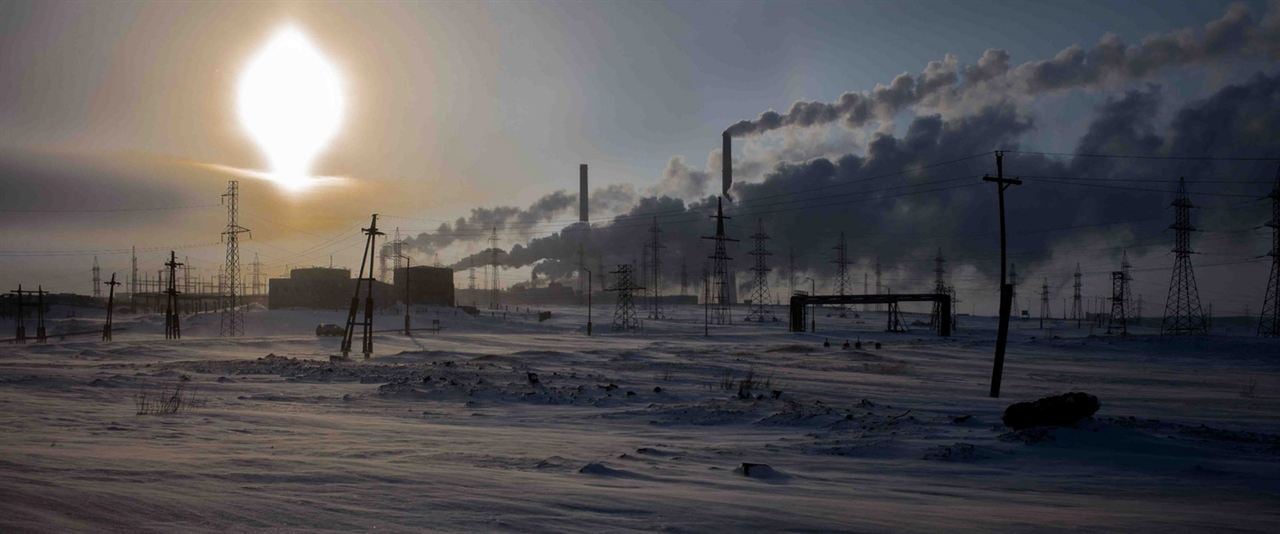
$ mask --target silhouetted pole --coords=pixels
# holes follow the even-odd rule
[[[584,264],[581,268],[587,275],[588,286],[587,289],[587,294],[588,314],[586,326],[586,334],[591,337],[592,334],[592,296],[591,294],[593,290],[592,283],[592,274],[590,270],[586,268]]]
[[[115,280],[116,275],[113,271],[110,281],[106,283],[109,287],[109,292],[106,313],[106,318],[102,335],[102,341],[108,342],[112,340],[113,309],[114,287],[121,284]]]
[[[810,331],[816,333],[816,303],[810,305],[810,311],[811,326]],[[807,278],[807,280],[811,282],[811,291],[809,295],[816,296],[816,281],[812,278]]]
[[[45,292],[43,291],[42,286],[38,286],[37,295],[37,319],[36,342],[42,344],[47,342],[47,337],[44,319],[44,309],[43,296]]]
[[[25,344],[26,340],[25,329],[25,320],[23,312],[23,296],[24,292],[20,283],[18,289],[11,292],[16,295],[16,309],[15,324],[16,328],[15,335],[15,343],[20,344]]]
[[[983,177],[983,181],[992,182],[997,184],[1000,231],[1000,312],[999,324],[994,357],[992,376],[990,390],[990,396],[994,398],[999,397],[1005,353],[1008,335],[1008,329],[1013,287],[1006,282],[1006,259],[1007,255],[1006,222],[1004,204],[1004,195],[1005,189],[1012,185],[1019,185],[1023,182],[1016,178],[1004,178],[1003,173],[1003,151],[996,151],[997,177],[992,177],[988,175]]]

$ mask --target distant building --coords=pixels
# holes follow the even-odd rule
[[[399,268],[394,270],[394,300],[403,302],[405,295],[406,274],[409,288],[410,298],[413,305],[430,305],[451,307],[455,305],[455,291],[453,283],[454,273],[452,269],[439,267],[423,266],[415,266],[407,269]]]
[[[313,267],[292,269],[288,278],[273,278],[268,281],[268,309],[295,308],[326,309],[348,309],[355,290],[356,280],[351,278],[349,269]],[[373,295],[376,308],[390,307],[396,303],[393,285],[374,280],[373,285]]]

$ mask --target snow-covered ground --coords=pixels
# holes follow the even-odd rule
[[[596,337],[584,336],[584,309],[556,307],[546,323],[529,313],[472,317],[448,309],[419,312],[415,327],[441,320],[442,332],[379,333],[373,359],[330,364],[340,340],[313,336],[317,322],[343,323],[343,312],[253,310],[243,339],[218,338],[218,315],[186,318],[181,341],[164,341],[161,315],[120,317],[114,343],[100,343],[95,336],[54,339],[46,345],[0,345],[0,531],[446,530],[451,531],[773,530],[860,531],[1222,530],[1279,531],[1280,521],[1280,341],[1227,335],[1190,339],[1161,338],[1139,326],[1129,338],[1109,337],[1056,320],[1044,331],[1033,321],[1014,323],[1001,399],[988,398],[994,319],[962,316],[959,335],[941,340],[919,326],[909,333],[884,333],[882,313],[843,318],[820,315],[817,334],[788,334],[785,322],[722,326],[703,337],[702,308],[669,309],[672,319],[645,322],[643,332],[610,332],[611,309],[595,309]],[[1008,403],[1070,391],[1097,394],[1103,405],[1094,420],[1073,428],[1009,432],[999,420]],[[181,385],[195,405],[177,415],[135,415],[135,396]],[[53,333],[96,328],[93,313],[67,318],[50,321]],[[400,328],[402,315],[378,315],[378,329]]]

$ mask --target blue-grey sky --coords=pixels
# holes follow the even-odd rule
[[[250,179],[246,184],[248,226],[256,227],[253,244],[274,273],[290,265],[349,261],[359,253],[355,240],[328,241],[376,210],[409,234],[430,230],[480,207],[526,207],[560,188],[574,194],[578,162],[590,163],[593,187],[615,186],[616,203],[601,195],[596,211],[622,212],[652,193],[692,202],[715,192],[721,131],[772,109],[784,114],[796,101],[835,103],[844,93],[870,92],[905,73],[918,77],[931,61],[971,68],[991,49],[1005,51],[1009,67],[1053,58],[1073,45],[1091,49],[1110,33],[1132,48],[1154,35],[1206,40],[1206,24],[1245,7],[1251,29],[1273,24],[1278,8],[1266,2],[1034,2],[802,2],[262,2],[258,3],[0,2],[0,151],[8,190],[0,208],[46,211],[0,213],[0,250],[16,253],[0,259],[0,284],[45,274],[52,285],[85,291],[86,250],[101,250],[103,263],[122,268],[127,262],[120,249],[215,242],[222,214],[216,207],[49,215],[58,210],[216,205],[230,169],[264,170],[265,160],[236,120],[234,86],[247,59],[283,24],[297,24],[336,65],[348,85],[348,110],[341,130],[315,169],[318,174],[350,177],[352,190],[289,194]],[[912,103],[858,127],[840,121],[777,130],[737,140],[738,180],[757,184],[779,165],[865,154],[876,135],[906,136],[915,119],[937,113],[946,121],[962,121],[998,99],[1031,125],[1009,140],[1025,148],[1070,152],[1077,147],[1106,101],[1158,84],[1157,134],[1189,103],[1211,97],[1224,87],[1275,71],[1274,41],[1259,41],[1191,58],[1170,60],[1169,67],[1044,90],[993,87],[944,101]],[[446,264],[485,246],[464,236],[438,252]],[[560,229],[548,224],[502,235],[506,247]],[[222,252],[208,244],[185,250],[210,273]],[[552,200],[543,222],[573,219],[572,210]],[[41,251],[75,251],[70,263]]]

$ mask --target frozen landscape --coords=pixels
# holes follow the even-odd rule
[[[54,309],[49,343],[0,347],[0,531],[443,530],[447,531],[754,530],[866,531],[1191,530],[1275,532],[1280,522],[1280,352],[1274,340],[1237,336],[1223,319],[1212,336],[1180,339],[1138,334],[1122,338],[1057,320],[1039,331],[1037,321],[1014,321],[1001,399],[987,398],[995,319],[961,316],[956,337],[940,339],[918,325],[910,333],[885,333],[880,311],[842,318],[819,314],[817,334],[788,334],[785,322],[714,327],[704,338],[701,307],[676,307],[668,320],[646,321],[643,332],[611,333],[598,307],[596,336],[586,337],[582,308],[556,308],[546,323],[527,313],[474,317],[449,309],[420,309],[415,325],[441,319],[442,332],[378,333],[372,359],[330,364],[340,338],[314,336],[317,322],[342,322],[344,313],[256,309],[248,313],[246,338],[217,338],[217,313],[186,319],[183,340],[162,341],[162,315],[118,317],[114,343],[100,343],[95,336],[59,339],[58,332],[92,329],[98,320],[87,310]],[[1008,404],[1071,391],[1095,394],[1103,405],[1094,418],[1073,427],[1010,431],[1000,421]],[[177,414],[136,415],[138,395],[157,396],[180,385],[185,405]],[[402,315],[378,315],[378,329],[398,329]]]

